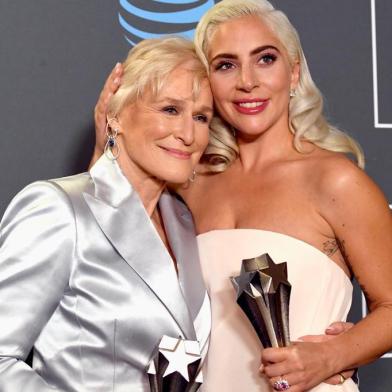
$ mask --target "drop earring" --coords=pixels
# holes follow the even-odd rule
[[[108,159],[112,160],[116,160],[118,157],[120,153],[120,148],[117,141],[118,132],[118,128],[116,128],[112,129],[109,124],[109,122],[107,122],[105,131],[107,140],[104,148],[104,152]]]
[[[190,182],[194,182],[196,178],[197,173],[195,173],[197,172],[193,169],[190,177],[188,178]]]

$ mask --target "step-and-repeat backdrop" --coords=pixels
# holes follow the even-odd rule
[[[132,45],[142,39],[168,33],[176,33],[191,37],[196,23],[204,12],[217,1],[210,0],[0,0],[0,211],[1,215],[14,194],[27,184],[38,179],[59,177],[86,170],[94,143],[93,121],[93,108],[106,76],[117,61],[123,59]],[[299,30],[313,76],[324,94],[329,118],[356,138],[363,146],[367,159],[367,171],[381,187],[392,203],[392,184],[391,180],[392,150],[392,53],[390,44],[392,37],[392,2],[388,0],[275,0],[274,4],[285,11]],[[392,389],[392,353],[360,371],[362,391],[385,392]],[[357,289],[350,318],[357,321],[367,310]]]

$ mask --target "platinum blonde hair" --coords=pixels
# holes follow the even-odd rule
[[[119,114],[125,106],[140,99],[147,91],[154,96],[158,95],[164,86],[171,72],[180,65],[187,63],[186,68],[194,74],[193,87],[193,93],[196,98],[199,93],[202,82],[206,80],[208,76],[205,66],[201,62],[195,51],[194,45],[191,41],[178,37],[168,37],[160,39],[147,39],[140,42],[130,50],[126,59],[123,64],[123,74],[121,84],[119,88],[110,100],[108,106],[108,113],[113,117]]]
[[[300,68],[300,74],[295,97],[290,98],[289,111],[289,121],[290,129],[294,136],[294,146],[297,151],[304,152],[302,141],[306,140],[326,150],[351,154],[356,158],[359,167],[364,168],[364,156],[361,148],[355,140],[339,129],[328,123],[323,113],[323,97],[312,79],[297,31],[282,11],[276,9],[266,0],[222,0],[209,10],[201,19],[196,29],[194,40],[197,52],[205,66],[209,69],[208,58],[208,46],[215,29],[222,23],[238,18],[251,15],[256,15],[267,25],[286,49],[291,65],[298,63]],[[221,120],[215,120],[212,124],[210,143],[205,154],[205,160],[210,163],[211,170],[217,172],[222,171],[238,156],[238,147],[230,127]]]

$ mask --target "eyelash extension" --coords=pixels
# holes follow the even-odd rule
[[[273,63],[277,60],[277,55],[273,53],[263,53],[260,57],[258,61],[262,63],[267,65]],[[231,68],[234,66],[231,62],[227,61],[223,61],[219,63],[214,67],[215,72],[216,71],[223,70],[223,71]]]
[[[221,70],[222,70],[224,66],[227,66],[231,68],[234,65],[230,62],[227,61],[223,61],[219,63],[214,67],[216,71]]]
[[[265,53],[260,56],[259,62],[263,60],[264,65],[265,64],[269,64],[275,62],[277,59],[277,55],[273,53]],[[268,59],[268,61],[265,61],[265,59]]]

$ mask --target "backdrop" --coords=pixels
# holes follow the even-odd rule
[[[33,180],[65,176],[86,170],[94,143],[92,116],[93,108],[106,76],[117,61],[123,59],[132,44],[144,38],[165,33],[183,33],[189,37],[201,14],[214,4],[213,0],[0,0],[0,111],[1,115],[0,168],[0,211],[1,215],[14,194]],[[367,159],[367,170],[392,202],[392,184],[390,180],[392,129],[392,52],[389,47],[392,36],[392,2],[388,0],[275,0],[274,4],[285,11],[299,30],[313,76],[325,96],[328,115],[333,122],[353,135],[363,146]],[[361,386],[362,391],[381,392],[392,390],[392,354],[360,370]],[[358,320],[364,311],[360,295],[357,289],[351,316],[352,321]]]

